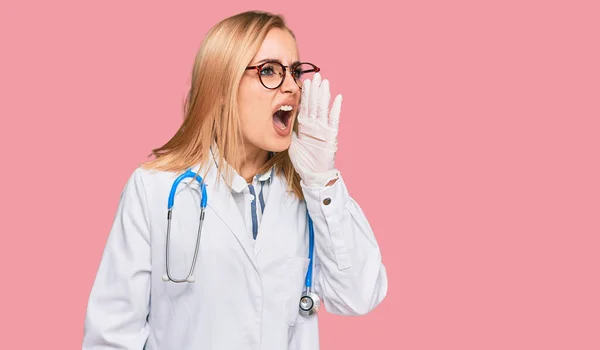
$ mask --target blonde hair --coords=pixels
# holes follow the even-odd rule
[[[295,38],[293,32],[288,28],[282,16],[260,11],[248,11],[224,19],[209,30],[195,58],[191,80],[191,86],[184,105],[184,121],[175,134],[166,144],[151,151],[156,158],[142,164],[142,168],[179,172],[198,164],[207,165],[211,145],[216,144],[219,155],[218,174],[223,170],[224,158],[233,169],[238,169],[244,153],[237,101],[238,86],[247,66],[259,50],[268,32],[274,28],[285,29]],[[292,190],[299,198],[303,199],[299,176],[293,167],[287,151],[274,154],[259,170],[260,174],[274,166],[277,176],[282,172],[288,184],[288,190]],[[227,168],[226,179],[230,185],[231,174]],[[297,132],[297,122],[293,128]]]

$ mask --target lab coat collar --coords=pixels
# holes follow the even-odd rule
[[[271,182],[266,204],[259,228],[257,237],[254,243],[253,248],[255,254],[258,260],[261,264],[268,264],[268,261],[260,260],[260,254],[263,249],[278,249],[275,243],[279,240],[275,237],[288,230],[284,226],[289,222],[285,217],[287,211],[296,198],[294,192],[287,189],[287,182],[282,174],[277,174],[272,171]]]
[[[259,179],[267,180],[271,183],[268,196],[266,199],[267,203],[256,240],[247,234],[245,223],[237,207],[230,188],[226,183],[222,173],[220,177],[217,172],[218,152],[209,152],[209,160],[206,164],[208,170],[197,167],[193,171],[200,171],[200,176],[206,174],[204,179],[207,193],[207,205],[222,222],[226,225],[236,238],[258,273],[258,256],[264,247],[269,245],[269,241],[274,241],[271,236],[283,230],[277,226],[286,224],[280,220],[295,198],[292,190],[288,191],[285,178],[276,172],[274,168],[259,177]],[[248,185],[244,181],[244,186]]]

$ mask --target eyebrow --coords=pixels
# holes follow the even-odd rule
[[[271,58],[266,58],[264,59],[263,59],[254,64],[255,65],[259,65],[263,63],[271,61],[272,62],[277,62],[283,65],[284,65],[279,59]],[[295,61],[291,64],[292,66],[298,63],[300,63],[300,61]]]

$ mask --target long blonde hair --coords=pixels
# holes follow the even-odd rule
[[[220,156],[218,169],[219,175],[224,167],[224,158],[233,169],[239,169],[243,152],[243,146],[240,120],[238,116],[237,89],[245,69],[261,47],[263,41],[269,31],[274,28],[285,29],[295,38],[294,34],[287,26],[282,16],[260,11],[248,11],[224,19],[209,30],[195,58],[191,80],[191,86],[184,105],[184,121],[173,137],[164,145],[151,151],[156,158],[142,164],[142,168],[179,172],[198,164],[207,165],[211,145],[216,144]],[[274,166],[278,176],[282,171],[288,184],[288,190],[292,190],[299,198],[303,199],[299,176],[293,167],[287,151],[274,154],[258,172],[263,172]],[[226,180],[230,184],[231,174],[226,167]],[[297,123],[294,123],[294,131],[297,131]]]

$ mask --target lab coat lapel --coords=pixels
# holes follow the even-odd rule
[[[231,190],[222,176],[218,174],[216,167],[211,159],[212,165],[207,175],[207,197],[208,195],[207,205],[220,219],[236,238],[256,270],[258,271],[258,267],[255,254],[254,255],[253,239],[247,233],[245,224],[233,197],[231,194]],[[209,212],[206,215],[214,214]]]
[[[280,231],[279,226],[289,221],[282,220],[287,210],[295,199],[294,194],[292,190],[287,190],[287,183],[281,174],[276,176],[274,171],[271,177],[272,181],[265,207],[264,214],[262,218],[254,248],[255,255],[258,256],[263,248],[273,241],[271,238],[273,235],[277,235]]]

